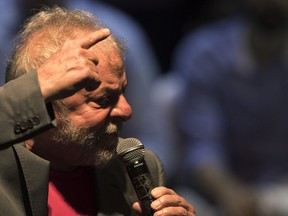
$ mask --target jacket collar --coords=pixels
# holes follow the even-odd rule
[[[23,145],[19,144],[20,145],[14,145],[14,148],[17,153],[18,158],[22,168],[22,172],[25,182],[28,196],[32,213],[33,216],[40,216],[47,215],[48,213],[47,205],[48,193],[49,168],[49,162],[39,157],[26,149]]]

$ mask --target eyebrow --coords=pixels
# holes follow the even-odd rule
[[[116,88],[115,89],[107,87],[103,87],[100,91],[100,94],[104,94],[102,95],[109,94],[116,94],[116,93],[118,94],[123,92],[123,89],[125,89],[126,86],[121,87],[123,88]]]

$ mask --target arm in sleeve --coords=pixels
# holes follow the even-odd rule
[[[0,147],[4,147],[29,138],[35,134],[40,132],[46,129],[53,127],[53,122],[54,116],[51,104],[46,105],[42,96],[39,85],[36,71],[25,74],[18,78],[7,83],[0,88],[0,101],[1,99],[0,108],[1,130],[0,143]]]

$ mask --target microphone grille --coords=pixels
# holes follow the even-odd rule
[[[135,160],[139,160],[144,158],[144,156],[145,150],[143,145],[138,139],[134,138],[128,138],[124,139],[120,139],[116,150],[117,156],[121,159],[123,163],[127,163],[131,162]]]

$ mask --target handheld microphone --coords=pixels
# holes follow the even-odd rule
[[[152,178],[148,167],[144,159],[144,155],[145,151],[143,144],[138,140],[134,138],[129,138],[125,139],[121,139],[117,147],[117,155],[122,162],[125,166],[140,203],[142,209],[143,215],[148,216],[152,216],[154,212],[150,206],[153,199],[150,193],[154,187]]]

